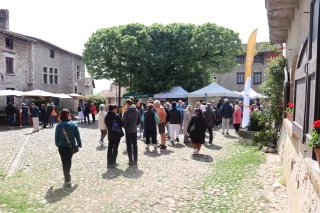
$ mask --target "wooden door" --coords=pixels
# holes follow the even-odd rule
[[[319,20],[320,0],[312,0],[310,7],[310,29],[309,34],[302,46],[299,55],[298,60],[297,67],[294,79],[295,84],[294,113],[293,131],[300,141],[304,143],[310,139],[314,120],[319,119],[319,95],[320,83],[319,79],[320,75],[319,66],[319,56],[320,56],[318,47],[320,47],[319,42]]]

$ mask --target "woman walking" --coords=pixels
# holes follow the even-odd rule
[[[239,106],[237,105],[236,104],[234,108],[236,109],[235,110],[233,115],[234,117],[234,128],[236,131],[237,134],[238,132],[240,127],[241,121],[242,112]]]
[[[43,124],[43,128],[46,128],[47,124],[47,110],[45,104],[41,104],[40,113],[40,122],[41,120]]]
[[[104,104],[100,104],[99,108],[98,119],[98,128],[100,129],[101,133],[101,137],[99,142],[103,147],[104,145],[104,139],[107,134],[107,128],[104,120],[106,115],[107,115],[106,109]]]
[[[153,108],[153,104],[149,104],[148,107],[147,111],[143,114],[142,120],[144,123],[145,130],[144,128],[146,139],[146,149],[145,147],[146,152],[148,152],[150,151],[149,147],[150,143],[150,138],[151,136],[153,147],[154,145],[154,151],[157,151],[157,143],[156,139],[157,135],[157,122],[159,122],[159,118],[157,114],[154,112]]]
[[[58,148],[62,163],[64,176],[65,181],[64,182],[63,187],[70,188],[71,186],[71,178],[70,173],[72,161],[73,151],[73,147],[75,147],[77,142],[79,148],[83,147],[82,146],[80,135],[78,128],[75,122],[71,121],[70,115],[70,111],[67,109],[63,109],[60,114],[60,123],[57,125],[55,133],[55,144]]]
[[[202,145],[203,143],[204,145],[205,138],[206,124],[205,119],[200,109],[196,109],[195,111],[195,115],[192,117],[187,129],[188,134],[189,133],[193,149],[194,149],[193,155],[198,155]]]
[[[190,105],[188,105],[186,109],[185,111],[184,109],[184,113],[183,116],[184,114],[183,118],[184,116],[183,123],[183,129],[184,139],[184,143],[188,143],[190,142],[189,139],[189,133],[187,131],[188,126],[190,121],[192,117],[192,106]]]
[[[80,124],[82,124],[84,119],[83,108],[82,104],[80,103],[77,110],[78,110],[78,119],[80,122]]]

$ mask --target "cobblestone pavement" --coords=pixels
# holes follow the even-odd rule
[[[212,169],[211,165],[218,159],[227,155],[228,151],[236,142],[236,136],[232,129],[230,137],[224,137],[218,130],[214,131],[215,137],[212,145],[205,145],[201,151],[201,155],[195,158],[191,157],[192,149],[181,142],[174,146],[168,145],[167,150],[154,152],[144,153],[144,141],[138,141],[139,156],[138,167],[127,167],[128,160],[123,136],[119,148],[118,160],[119,165],[117,169],[106,169],[106,147],[100,147],[99,140],[100,132],[97,128],[97,124],[87,125],[79,124],[83,147],[74,157],[71,171],[73,187],[69,189],[62,189],[63,177],[61,162],[57,149],[54,143],[54,128],[41,129],[39,133],[31,134],[28,140],[28,145],[25,150],[26,154],[22,163],[22,171],[17,178],[8,178],[1,183],[17,187],[28,195],[28,202],[36,202],[40,204],[28,209],[32,212],[128,212],[186,212],[181,209],[190,205],[204,193],[199,187],[207,173]],[[15,151],[30,129],[22,129],[21,131],[13,130],[1,131],[1,138],[6,138],[0,142],[0,169],[4,169],[7,162]],[[4,194],[10,194],[12,189],[6,186]],[[274,209],[279,208],[280,204],[275,202]],[[0,211],[7,205],[3,204],[0,207]],[[268,194],[269,186],[263,193]],[[184,136],[180,134],[180,142]],[[198,212],[210,212],[200,210]]]

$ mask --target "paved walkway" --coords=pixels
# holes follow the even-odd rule
[[[54,128],[42,130],[38,133],[29,135],[28,144],[25,148],[26,155],[22,158],[21,167],[25,171],[16,178],[9,178],[1,183],[7,185],[23,187],[24,192],[28,194],[28,202],[36,202],[42,205],[36,205],[32,208],[33,212],[106,212],[182,212],[204,193],[201,185],[206,174],[213,169],[212,165],[218,159],[228,155],[228,150],[232,148],[236,142],[236,137],[232,129],[230,137],[226,138],[219,131],[215,131],[214,145],[205,145],[201,151],[201,155],[195,158],[191,157],[192,149],[181,142],[174,146],[168,145],[167,150],[147,153],[144,152],[144,143],[139,141],[139,153],[138,168],[127,166],[128,160],[123,136],[119,148],[118,161],[119,165],[118,169],[106,169],[106,149],[98,144],[100,133],[96,124],[91,125],[79,125],[83,146],[79,153],[74,155],[71,175],[74,186],[70,189],[62,189],[63,177],[61,163],[57,149],[54,144]],[[24,128],[20,131],[16,130],[1,131],[2,139],[0,145],[0,169],[4,169],[11,156],[17,151],[29,130]],[[4,194],[10,194],[13,189],[5,186]],[[274,209],[281,209],[280,204],[276,203]],[[213,212],[203,210],[199,209],[199,212]],[[180,142],[184,137],[180,135]]]

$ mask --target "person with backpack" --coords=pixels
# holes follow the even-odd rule
[[[122,121],[120,117],[116,112],[117,110],[117,106],[112,104],[110,104],[108,108],[108,112],[106,116],[105,117],[105,124],[107,125],[108,133],[108,141],[107,162],[107,167],[109,168],[119,166],[116,162],[117,157],[118,153],[118,149],[121,137],[125,136],[124,135],[122,131],[122,125],[123,127]],[[121,131],[116,131],[118,130],[115,128],[117,128]]]
[[[127,109],[124,113],[123,116],[123,126],[125,130],[126,136],[126,142],[129,161],[128,165],[131,166],[137,166],[138,158],[137,136],[137,126],[141,124],[141,118],[138,110],[137,110],[135,104],[133,107],[133,101],[129,99],[125,101],[128,106]]]
[[[145,129],[144,129],[146,137],[146,149],[145,147],[146,152],[148,152],[150,151],[149,147],[150,143],[150,136],[151,138],[152,144],[154,147],[154,151],[157,151],[157,145],[156,136],[157,132],[156,127],[157,129],[157,123],[159,120],[159,118],[156,113],[153,109],[153,104],[149,103],[148,106],[147,110],[143,115],[142,120],[144,123],[144,125]]]
[[[211,108],[211,104],[209,103],[208,103],[204,111],[203,112],[204,117],[206,122],[206,129],[208,130],[209,134],[209,144],[212,144],[213,136],[212,128],[213,126],[213,121],[215,117],[215,115]]]
[[[171,139],[170,141],[173,145],[174,141],[174,136],[176,136],[176,141],[179,142],[179,136],[181,121],[182,121],[181,116],[181,112],[177,109],[176,105],[178,104],[176,102],[172,102],[172,109],[169,110],[170,114],[171,113],[170,121]]]

